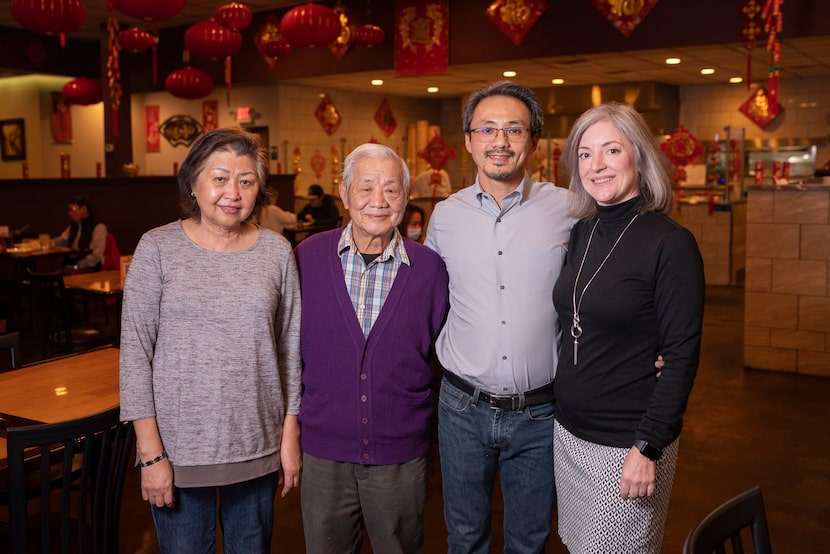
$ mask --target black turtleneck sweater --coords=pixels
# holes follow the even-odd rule
[[[557,404],[555,417],[571,434],[588,441],[615,447],[631,447],[634,439],[642,439],[659,448],[664,448],[680,434],[683,416],[698,366],[705,290],[702,260],[696,242],[690,232],[666,216],[655,212],[642,213],[633,222],[598,273],[594,274],[626,226],[637,213],[639,198],[613,206],[598,206],[598,218],[581,221],[573,228],[565,266],[554,289],[554,301],[563,331],[561,350],[555,382]],[[583,333],[579,339],[576,366],[572,335],[574,283],[593,228],[598,221],[576,289],[576,303],[592,276],[578,311]],[[666,363],[658,380],[654,364],[658,355],[663,355]]]

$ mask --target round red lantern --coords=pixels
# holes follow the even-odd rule
[[[185,5],[185,0],[108,0],[108,4],[113,9],[133,18],[140,19],[153,22],[170,18],[175,16],[182,10]]]
[[[353,35],[353,38],[356,43],[363,46],[372,47],[376,46],[383,42],[385,35],[384,31],[380,27],[373,25],[363,25],[356,28]]]
[[[47,2],[40,0],[11,0],[11,14],[23,27],[31,31],[44,33],[61,35],[61,46],[65,45],[64,33],[71,32],[83,24],[86,13],[85,7],[81,0],[52,0]]]
[[[242,36],[239,32],[233,31],[221,25],[215,20],[211,19],[206,21],[198,22],[188,28],[184,36],[184,47],[195,55],[211,59],[217,59],[235,54],[242,47]]]
[[[102,87],[99,81],[87,78],[78,78],[67,83],[62,89],[62,96],[67,104],[86,105],[90,105],[98,103],[102,101]]]
[[[158,40],[156,36],[146,31],[134,27],[130,29],[119,32],[117,36],[117,40],[122,49],[135,53],[141,52],[150,48],[156,44]]]
[[[201,70],[188,66],[187,67],[171,72],[165,80],[165,89],[174,96],[186,99],[196,99],[206,97],[213,91],[214,85],[213,81],[209,74]]]
[[[214,14],[214,19],[225,27],[234,31],[241,31],[248,27],[252,20],[252,15],[250,9],[241,3],[233,2],[232,3],[219,7]]]
[[[307,47],[325,46],[335,41],[340,35],[342,31],[342,25],[338,16],[334,11],[326,7],[314,4],[305,4],[296,7],[287,12],[280,23],[280,33],[292,46]]]
[[[280,38],[266,42],[262,42],[259,46],[261,53],[266,56],[274,58],[279,58],[284,57],[290,53],[291,47],[288,41],[281,37]]]

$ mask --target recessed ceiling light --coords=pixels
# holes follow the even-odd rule
[[[565,83],[564,79],[560,78],[556,78],[552,79],[551,83],[555,85],[560,85]]]
[[[668,65],[676,65],[681,63],[681,62],[680,58],[672,57],[674,58],[667,58],[664,62]]]
[[[715,69],[711,68],[704,68],[700,70],[700,74],[705,75],[710,75],[715,73]]]
[[[507,78],[511,78],[516,77],[517,73],[516,71],[508,70],[503,72],[503,76]]]
[[[744,82],[742,77],[734,76],[736,77],[731,77],[729,80],[729,82],[735,84]]]
[[[439,87],[435,86],[429,86],[431,87],[427,87],[427,92],[430,93],[434,93],[439,92]]]
[[[382,86],[384,83],[385,82],[381,79],[375,79],[371,80],[371,85],[376,86]]]

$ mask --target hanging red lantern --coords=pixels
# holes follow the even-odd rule
[[[135,53],[142,52],[156,45],[158,40],[156,36],[144,30],[135,27],[119,32],[117,36],[117,40],[122,49]]]
[[[326,7],[315,4],[305,4],[296,7],[287,12],[280,23],[280,31],[283,36],[292,46],[307,47],[325,46],[336,40],[341,34],[342,26],[338,15],[332,10]]]
[[[363,46],[372,47],[376,46],[383,42],[385,35],[384,31],[380,27],[373,25],[363,25],[356,28],[353,36],[355,44],[356,43]]]
[[[184,34],[184,47],[195,55],[211,59],[217,59],[233,55],[238,52],[242,45],[242,35],[221,25],[215,20],[211,19],[206,21],[198,22],[190,26]]]
[[[49,1],[37,0],[11,0],[11,15],[25,28],[34,32],[60,35],[61,46],[65,47],[65,33],[73,31],[82,25],[85,19],[86,11],[85,7],[81,0],[53,0]]]
[[[78,78],[67,83],[62,89],[62,96],[67,104],[86,105],[90,105],[98,103],[102,101],[102,87],[99,81],[87,78]]]
[[[187,67],[171,72],[165,80],[165,89],[174,96],[186,99],[196,99],[206,97],[213,91],[214,85],[213,81],[209,74],[201,70],[188,66]]]
[[[152,22],[171,18],[178,14],[185,6],[185,0],[107,0],[108,7],[134,18]]]
[[[214,14],[215,20],[225,27],[234,31],[242,31],[251,24],[252,18],[251,10],[243,4],[236,2],[219,7]]]
[[[281,37],[278,39],[260,43],[259,46],[260,52],[264,55],[273,58],[279,58],[284,57],[290,53],[291,47],[288,41]]]

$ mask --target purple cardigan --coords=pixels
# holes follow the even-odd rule
[[[402,264],[383,307],[369,335],[365,339],[347,291],[337,247],[342,228],[309,237],[298,245],[296,252],[302,293],[301,345],[304,366],[302,379],[304,387],[300,412],[302,449],[313,456],[329,460],[374,465],[402,463],[426,454],[430,445],[432,416],[435,408],[433,343],[443,324],[448,304],[448,276],[442,259],[431,250],[406,238],[405,247],[412,266]]]

